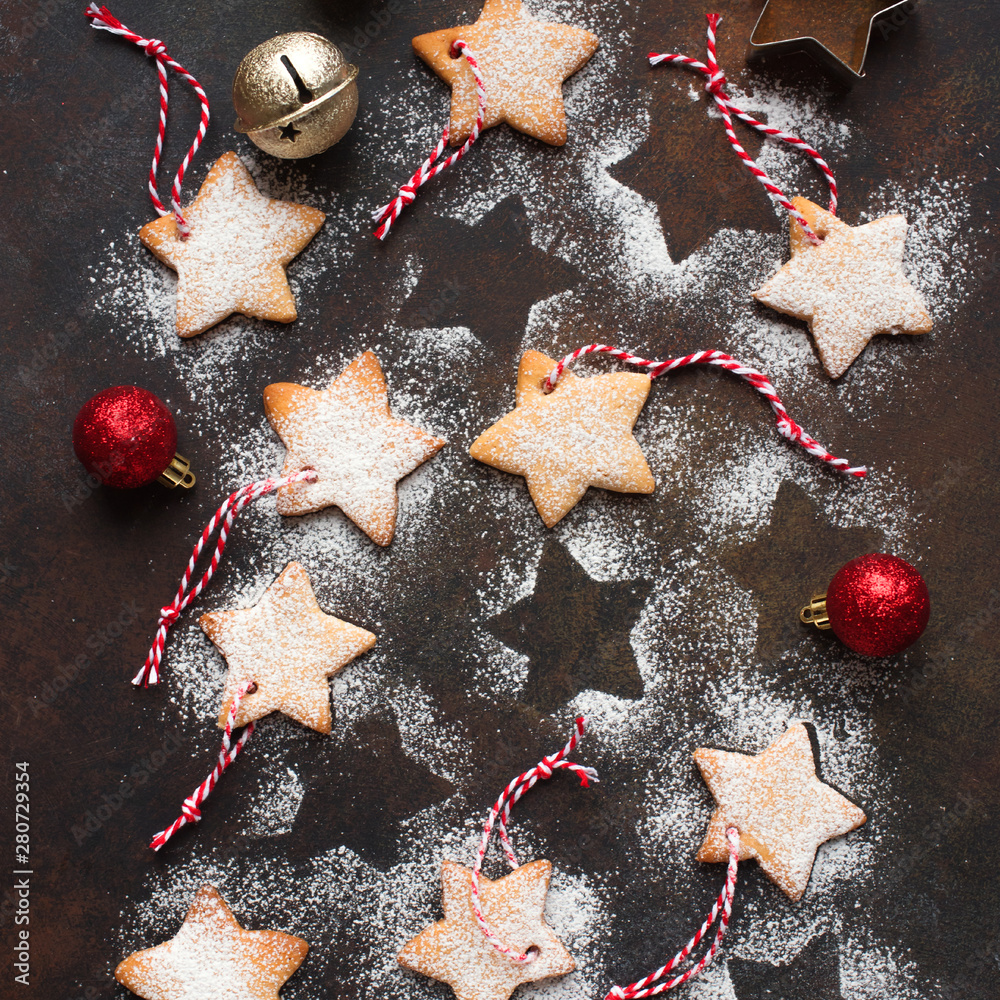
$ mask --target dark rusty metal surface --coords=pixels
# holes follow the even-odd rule
[[[0,61],[4,114],[0,184],[3,425],[0,734],[4,765],[0,900],[10,887],[13,763],[30,761],[32,781],[32,985],[11,985],[12,922],[0,923],[2,994],[61,1000],[125,997],[109,977],[123,904],[153,864],[169,872],[201,838],[221,837],[244,800],[240,780],[223,780],[196,833],[154,859],[144,845],[153,829],[204,774],[218,736],[210,723],[161,728],[166,693],[128,685],[206,514],[235,484],[214,471],[274,374],[265,350],[248,351],[215,436],[180,445],[199,470],[199,487],[184,497],[154,487],[122,494],[89,488],[72,452],[69,429],[81,402],[109,384],[136,383],[154,388],[183,415],[190,398],[176,367],[118,348],[115,331],[93,314],[88,268],[112,236],[150,217],[144,184],[154,126],[154,70],[132,47],[87,29],[78,1],[11,0],[0,9]],[[739,56],[762,4],[727,0],[720,40],[732,78],[770,73],[791,87],[818,87],[869,136],[856,157],[834,161],[853,225],[869,191],[890,171],[968,176],[973,274],[949,339],[891,346],[919,357],[926,384],[918,391],[888,384],[865,418],[837,425],[827,420],[821,376],[793,413],[805,427],[903,481],[916,497],[913,529],[934,605],[930,628],[907,662],[907,683],[857,695],[873,718],[879,755],[894,765],[893,798],[907,809],[871,814],[897,853],[884,859],[885,893],[849,918],[879,946],[904,951],[933,996],[991,1000],[1000,994],[1000,836],[1000,675],[996,421],[1000,364],[996,316],[1000,6],[985,0],[927,2],[891,31],[874,33],[864,82],[841,92],[806,57],[759,59],[747,70]],[[375,246],[365,212],[388,193],[387,169],[364,130],[391,122],[397,59],[409,60],[409,37],[467,14],[458,0],[418,0],[393,13],[360,55],[362,108],[353,132],[327,155],[300,165],[312,188],[336,189],[357,214],[357,233],[303,309],[302,336],[284,346],[283,367],[296,372],[316,355],[313,329],[361,350],[390,317],[381,282],[424,239],[434,261],[405,307],[414,326],[434,317],[447,281],[475,291],[448,321],[469,326],[488,346],[472,385],[501,412],[509,402],[518,343],[531,303],[581,282],[573,267],[534,249],[518,199],[474,225],[436,217],[433,195],[418,203],[386,247]],[[425,598],[406,607],[379,607],[393,684],[419,678],[445,720],[461,719],[484,779],[463,790],[471,810],[483,809],[498,789],[496,729],[506,731],[502,780],[557,745],[562,731],[543,712],[579,685],[636,685],[632,665],[618,653],[623,622],[587,639],[605,646],[610,673],[599,655],[581,671],[528,640],[534,695],[499,708],[467,690],[462,636],[481,611],[453,566],[458,558],[495,563],[499,541],[483,537],[476,500],[459,510],[421,563],[400,568],[426,575]],[[771,225],[758,186],[729,163],[720,128],[680,91],[651,82],[642,56],[650,49],[703,52],[703,11],[693,0],[644,0],[635,10],[634,59],[620,61],[620,87],[656,95],[647,150],[612,168],[616,178],[657,202],[684,258],[722,224]],[[720,877],[716,868],[675,896],[670,868],[636,870],[635,762],[597,758],[603,784],[585,807],[568,781],[526,800],[519,818],[534,827],[557,868],[600,873],[614,906],[607,983],[644,971],[682,942]],[[881,542],[877,531],[831,527],[794,483],[781,487],[769,530],[707,549],[681,485],[666,482],[655,498],[623,498],[615,509],[626,521],[642,509],[650,546],[718,560],[760,603],[758,656],[767,664],[787,642],[800,642],[796,608],[848,558]],[[275,32],[309,28],[347,45],[382,6],[374,0],[232,0],[195,4],[125,1],[112,9],[127,25],[159,36],[197,73],[213,98],[215,120],[193,176],[234,143],[227,92],[237,63],[255,43]],[[346,843],[378,867],[393,864],[398,819],[453,793],[452,786],[404,758],[395,727],[372,722],[360,759],[338,762],[315,733],[302,740],[317,752],[312,780],[343,772],[345,811],[331,829],[307,795],[289,857]],[[725,345],[726,302],[650,305],[637,320],[609,275],[580,293],[592,332],[608,326],[650,356]],[[742,960],[730,968],[739,999],[836,996],[835,951],[820,937],[785,971]],[[556,596],[533,598],[486,626],[516,649],[520,633],[573,600],[583,614],[616,599],[615,589],[573,585],[573,562],[555,548],[547,556]],[[710,394],[698,375],[684,374],[674,384],[697,401],[708,439],[729,420],[764,421],[767,412],[749,390]],[[77,844],[71,828],[158,746],[163,754],[155,775],[98,833]],[[315,996],[370,997],[346,936]],[[194,114],[179,82],[167,164],[185,143]],[[723,178],[692,169],[691,154],[716,140]],[[468,460],[462,472],[479,492],[493,488],[496,474]],[[958,823],[940,823],[962,791],[978,806]],[[742,611],[693,603],[686,624]],[[488,150],[457,168],[486,182]],[[810,639],[814,669],[822,670],[831,639]],[[251,558],[236,535],[229,558],[234,567]],[[724,447],[709,440],[699,460],[718,463]],[[407,791],[405,804],[381,791],[392,778]],[[772,891],[757,872],[750,873],[748,894]],[[414,995],[445,997],[445,989],[421,982]],[[308,995],[295,979],[282,992],[290,1000]],[[696,717],[699,692],[677,691]],[[566,238],[588,241],[571,217]],[[787,682],[809,690],[806,668]],[[478,287],[484,268],[500,277]]]

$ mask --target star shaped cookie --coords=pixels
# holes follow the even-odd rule
[[[145,246],[178,274],[176,318],[177,333],[185,339],[201,333],[234,313],[287,323],[297,319],[296,305],[284,269],[321,228],[326,214],[312,207],[269,198],[259,192],[249,172],[234,152],[226,153],[213,165],[193,202],[183,211],[190,228],[190,236],[181,239],[173,215],[164,216],[143,226],[138,235]]]
[[[438,452],[447,442],[393,416],[389,409],[386,381],[376,356],[368,350],[352,362],[325,390],[319,391],[291,383],[273,383],[263,391],[266,415],[288,450],[281,475],[289,475],[310,468],[319,473],[316,481],[296,483],[278,490],[277,509],[282,515],[301,515],[335,505],[377,544],[387,546],[394,536],[397,508],[396,482]]]
[[[695,750],[694,759],[717,804],[697,859],[703,862],[726,862],[730,856],[725,831],[732,826],[740,832],[740,860],[756,858],[764,871],[792,900],[800,899],[807,886],[818,847],[826,841],[855,829],[867,821],[864,813],[844,796],[818,778],[808,732],[802,723],[795,724],[758,756],[707,749]]]
[[[526,351],[517,370],[516,407],[488,429],[473,444],[469,453],[477,460],[508,473],[524,476],[531,496],[546,526],[551,528],[576,505],[590,486],[628,493],[650,493],[656,488],[652,473],[631,431],[651,388],[649,376],[633,373],[613,373],[581,378],[566,370],[553,392],[545,394],[542,384],[557,362],[536,351]]]
[[[474,24],[424,34],[413,39],[413,49],[452,89],[450,140],[453,145],[462,144],[472,131],[478,111],[475,78],[465,59],[451,57],[451,46],[458,37],[466,41],[476,58],[483,78],[486,96],[484,129],[504,122],[521,131],[557,147],[568,140],[562,83],[588,61],[598,46],[598,37],[588,31],[564,24],[536,21],[524,10],[521,0],[485,0],[481,15]]]
[[[277,710],[319,732],[330,733],[332,724],[328,679],[376,643],[376,635],[325,613],[319,607],[304,567],[291,561],[253,608],[206,613],[198,620],[202,628],[226,659],[228,669],[218,723],[223,728],[234,696],[243,683],[254,680],[257,690],[244,696],[235,719],[237,728]]]
[[[903,273],[902,265],[907,227],[906,218],[900,215],[887,216],[853,228],[808,200],[798,197],[791,200],[823,242],[813,245],[795,219],[790,220],[791,258],[762,288],[753,293],[754,298],[776,310],[808,322],[824,368],[833,379],[843,374],[876,333],[917,334],[928,332],[933,324],[922,298]]]
[[[480,898],[484,916],[502,941],[524,952],[533,947],[538,953],[530,963],[519,964],[497,951],[484,936],[475,919],[471,899],[471,870],[447,860],[442,865],[444,919],[431,925],[405,945],[397,958],[403,967],[451,985],[459,1000],[507,1000],[520,984],[569,973],[575,969],[574,960],[545,921],[543,912],[551,874],[551,863],[543,860],[523,865],[495,882],[480,876]]]
[[[214,887],[206,884],[197,892],[181,927],[173,938],[158,946],[133,953],[118,965],[114,978],[145,1000],[228,1000],[239,996],[249,1000],[278,1000],[280,988],[300,966],[308,950],[308,944],[302,939],[276,931],[248,931],[238,924],[224,899]]]

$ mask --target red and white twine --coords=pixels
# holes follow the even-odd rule
[[[836,457],[807,433],[791,418],[776,391],[766,376],[754,369],[745,366],[731,356],[719,351],[701,351],[682,357],[663,360],[647,360],[614,347],[595,343],[580,348],[560,360],[545,379],[544,388],[547,393],[553,390],[567,367],[580,357],[594,353],[607,353],[625,363],[649,369],[650,379],[682,367],[703,364],[722,368],[743,379],[767,399],[775,415],[777,430],[783,437],[843,474],[861,478],[866,477],[867,469],[863,466],[852,467],[846,459]]]
[[[212,516],[195,545],[173,601],[161,609],[156,634],[143,666],[131,682],[135,685],[158,684],[160,667],[168,631],[186,607],[197,598],[212,578],[221,560],[233,522],[242,509],[252,501],[279,488],[296,482],[316,480],[317,473],[311,469],[283,477],[275,477],[245,485],[231,494]],[[197,561],[218,526],[219,534],[208,568],[194,587],[189,589]]]
[[[482,76],[475,56],[464,40],[456,39],[451,46],[452,57],[464,56],[475,78],[477,102],[477,115],[473,128],[464,144],[442,161],[437,161],[449,142],[450,125],[445,126],[440,140],[424,162],[405,184],[400,187],[397,195],[393,200],[372,214],[378,225],[374,236],[383,241],[389,234],[393,225],[405,207],[415,201],[418,189],[438,174],[463,157],[479,136],[483,127],[486,97]]]
[[[197,133],[175,176],[171,192],[171,205],[180,235],[185,238],[191,231],[181,211],[180,196],[184,174],[205,136],[210,116],[209,101],[204,90],[195,78],[168,54],[164,43],[157,39],[145,38],[128,29],[103,6],[99,8],[96,3],[91,3],[84,12],[95,29],[105,30],[131,41],[155,60],[159,79],[160,104],[158,133],[149,175],[149,192],[154,207],[160,216],[170,214],[161,201],[157,191],[157,175],[164,142],[168,112],[169,90],[168,68],[172,70],[192,87],[201,104],[201,114]]]
[[[638,1000],[663,993],[697,976],[711,963],[721,944],[729,923],[737,877],[740,840],[738,832],[735,828],[729,828],[726,833],[729,849],[729,860],[726,881],[709,914],[696,932],[683,948],[666,964],[644,978],[624,987],[614,986],[607,994],[604,1000]],[[698,962],[689,968],[684,973],[656,986],[652,985],[679,966],[702,941],[718,918],[719,924],[711,946]]]
[[[516,777],[506,786],[489,812],[471,876],[471,899],[474,916],[482,933],[495,949],[515,962],[525,964],[532,961],[538,952],[530,948],[523,953],[503,942],[489,924],[482,911],[479,893],[479,881],[482,866],[495,823],[509,867],[515,869],[519,867],[506,828],[512,806],[540,780],[548,779],[558,770],[568,770],[579,775],[583,787],[599,780],[593,768],[581,766],[567,759],[585,732],[585,719],[579,716],[575,721],[574,731],[566,745],[557,752],[546,757],[532,768]]]
[[[170,826],[155,835],[149,846],[155,851],[160,850],[178,830],[189,823],[198,823],[201,818],[201,805],[213,790],[221,775],[236,758],[254,731],[254,722],[247,723],[235,745],[231,744],[233,726],[240,704],[245,696],[256,691],[256,683],[250,680],[241,685],[234,696],[226,721],[223,738],[217,762],[212,771],[202,784],[183,802],[181,814]]]
[[[725,91],[727,80],[717,63],[715,30],[720,18],[719,14],[707,14],[707,64],[679,54],[648,53],[650,64],[654,67],[662,63],[680,64],[707,76],[705,89],[714,99],[722,116],[727,137],[734,150],[749,170],[763,186],[773,201],[785,208],[797,221],[813,243],[822,242],[807,221],[766,173],[750,156],[740,144],[735,133],[731,116],[735,116],[758,131],[788,144],[810,157],[825,177],[830,191],[829,211],[835,215],[837,207],[837,185],[831,169],[819,153],[800,138],[762,123],[737,107]]]

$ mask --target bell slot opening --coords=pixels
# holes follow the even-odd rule
[[[312,93],[303,81],[291,61],[287,55],[281,55],[280,60],[291,78],[296,87],[300,102],[306,104],[312,102],[314,98]]]

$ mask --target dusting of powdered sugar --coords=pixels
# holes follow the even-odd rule
[[[140,223],[134,222],[109,240],[100,259],[87,267],[93,291],[92,307],[96,317],[105,320],[116,342],[130,345],[144,358],[169,356],[190,381],[206,390],[219,385],[218,372],[239,361],[248,351],[267,350],[280,338],[283,327],[237,315],[224,320],[190,342],[177,335],[177,274],[144,248],[139,238]],[[307,248],[286,266],[288,282],[297,303],[307,296],[338,256],[338,246],[350,228],[331,193],[309,188],[300,172],[271,160],[264,162],[244,153],[239,158],[256,183],[260,197],[245,197],[240,205],[244,214],[263,213],[271,199],[305,205],[325,211],[327,219]],[[242,230],[244,222],[216,209],[217,227],[224,231],[238,223]],[[214,253],[220,253],[228,239],[223,231],[210,241]],[[234,272],[247,266],[247,253],[242,253],[240,266],[229,269]],[[257,236],[264,232],[256,225]]]
[[[874,809],[901,810],[894,765],[879,756],[870,702],[888,697],[913,665],[906,653],[892,673],[841,648],[812,670],[808,693],[787,682],[787,671],[812,649],[805,639],[762,663],[757,651],[758,596],[738,584],[719,562],[718,550],[759,537],[769,524],[780,483],[794,481],[830,524],[875,529],[904,558],[918,542],[912,485],[900,469],[886,468],[859,487],[831,483],[808,458],[779,438],[765,404],[746,417],[717,401],[753,395],[739,380],[719,372],[676,388],[668,376],[655,384],[634,432],[658,482],[657,491],[636,503],[592,489],[553,533],[594,580],[653,580],[649,598],[629,637],[646,693],[637,702],[587,689],[555,715],[560,726],[585,713],[593,754],[633,761],[637,778],[620,796],[638,803],[641,848],[628,864],[632,892],[658,877],[677,898],[698,902],[695,856],[714,806],[690,759],[699,745],[757,754],[796,719],[815,726],[821,776],[870,811],[867,826],[821,847],[804,899],[793,907],[776,890],[747,893],[726,953],[771,964],[790,960],[825,930],[838,934],[842,992],[851,998],[915,1000],[930,987],[904,954],[863,937],[841,899],[872,895],[892,845]],[[635,57],[638,5],[528,0],[533,17],[586,27],[602,39],[597,53],[564,87],[571,135],[559,151],[543,150],[500,126],[483,137],[464,163],[427,188],[411,211],[443,214],[472,225],[510,194],[522,197],[534,245],[566,260],[584,275],[579,287],[534,305],[523,342],[554,357],[579,345],[581,320],[594,306],[591,285],[621,301],[621,326],[602,335],[642,354],[637,332],[649,315],[699,316],[706,348],[722,348],[769,375],[795,419],[801,402],[822,418],[806,430],[852,462],[850,426],[867,418],[886,384],[914,384],[927,373],[913,355],[875,340],[839,384],[824,379],[806,327],[755,305],[749,296],[788,259],[787,224],[779,212],[769,232],[721,230],[684,261],[672,262],[656,205],[612,178],[608,169],[640,148],[650,129],[649,91],[617,88],[609,69]],[[245,511],[235,531],[246,561],[234,561],[198,603],[203,611],[251,607],[293,558],[306,566],[322,609],[379,635],[395,601],[407,607],[427,588],[416,568],[431,548],[471,593],[469,626],[462,638],[470,696],[505,706],[523,693],[529,659],[501,644],[483,625],[533,592],[546,533],[520,478],[490,471],[473,478],[467,448],[505,410],[467,389],[460,374],[483,358],[475,335],[463,327],[410,329],[394,318],[422,272],[415,252],[379,292],[391,318],[365,343],[383,360],[393,415],[448,439],[448,446],[400,482],[397,533],[388,549],[377,548],[336,508],[285,519],[267,497]],[[152,869],[126,904],[108,962],[172,936],[200,884],[218,884],[245,926],[281,929],[310,941],[310,958],[282,993],[295,1000],[363,969],[365,995],[395,1000],[427,994],[423,981],[397,968],[396,952],[441,913],[440,860],[472,861],[486,803],[465,793],[471,781],[466,732],[436,704],[431,679],[396,681],[394,652],[380,643],[333,678],[334,739],[374,712],[397,718],[405,754],[454,784],[456,794],[402,821],[399,860],[383,872],[341,846],[293,865],[268,845],[245,857],[201,830],[188,856],[166,869]],[[313,359],[290,368],[282,359],[283,328],[236,316],[187,343],[174,332],[175,277],[138,244],[137,223],[113,235],[91,273],[95,310],[125,351],[170,361],[191,394],[183,435],[196,442],[216,439],[220,426],[241,428],[216,469],[217,481],[237,485],[278,472],[285,452],[261,410],[234,413],[228,402],[242,356],[273,358],[274,378],[322,389],[356,357],[317,321],[299,331],[317,345]],[[927,300],[938,350],[947,350],[968,283],[967,181],[908,178],[886,181],[865,206],[842,191],[843,214],[851,224],[896,211],[910,220],[905,271]],[[545,916],[577,961],[577,972],[547,984],[523,986],[517,996],[567,1000],[604,995],[620,891],[599,874],[573,874],[555,867]],[[398,56],[391,115],[373,115],[355,144],[380,184],[411,174],[447,117],[448,91],[406,51]],[[311,189],[300,166],[244,157],[262,192],[325,210],[327,223],[287,273],[300,304],[335,280],[350,261],[342,246],[360,223],[333,193]],[[167,650],[165,720],[205,725],[219,713],[226,665],[197,626],[194,615],[177,623]],[[822,153],[850,156],[864,139],[857,124],[837,121],[834,101],[764,82],[739,95],[747,110],[816,144]],[[276,752],[265,723],[241,766],[261,775],[243,832],[252,839],[292,835],[301,791],[294,754]],[[823,203],[821,179],[806,158],[767,142],[759,160],[786,189]],[[480,567],[441,528],[458,516],[478,519],[496,557]],[[689,987],[698,1000],[736,1000],[724,960]],[[516,823],[511,830],[522,858],[545,857],[552,847]],[[690,115],[707,113],[705,93],[678,69],[675,86],[691,91]],[[344,939],[351,941],[350,967],[332,965]],[[604,360],[579,364],[578,373],[610,371]],[[673,531],[657,525],[653,512],[676,518]],[[510,372],[506,409],[513,407],[515,371]],[[684,941],[664,942],[664,958]],[[371,208],[388,192],[372,189]]]
[[[304,785],[295,771],[289,767],[279,767],[273,775],[267,776],[260,781],[257,792],[249,809],[246,831],[252,836],[257,837],[277,836],[290,833],[305,793]]]
[[[444,802],[403,823],[402,860],[386,872],[376,870],[343,846],[317,855],[295,870],[283,861],[265,854],[251,861],[223,850],[200,854],[148,877],[144,904],[126,914],[118,944],[124,954],[148,943],[158,943],[174,934],[197,888],[208,881],[225,894],[238,920],[247,928],[269,928],[295,934],[310,943],[310,959],[282,994],[307,996],[331,976],[330,957],[335,942],[351,941],[350,968],[336,970],[342,976],[356,976],[364,968],[366,993],[391,998],[412,997],[421,980],[400,970],[395,956],[403,945],[441,915],[441,861],[446,858],[470,859],[478,836],[479,819],[457,815],[455,803]],[[605,915],[600,888],[590,878],[554,871],[544,917],[576,960],[577,972],[537,987],[524,987],[528,995],[549,996],[552,1000],[596,993],[600,986],[599,948]],[[518,837],[518,850],[527,858],[537,846],[530,836]]]

